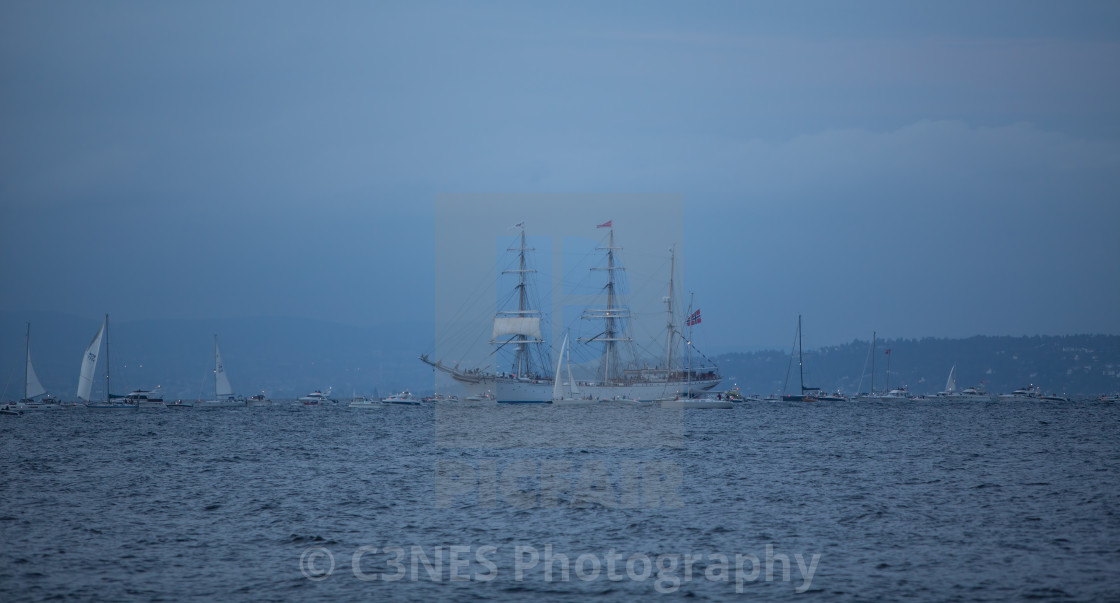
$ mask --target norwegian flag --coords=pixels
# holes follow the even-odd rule
[[[688,316],[685,322],[685,326],[693,326],[701,323],[701,317],[700,310],[698,309]]]
[[[612,224],[613,220],[610,220],[606,222],[597,226],[596,228],[608,228],[612,227]]]

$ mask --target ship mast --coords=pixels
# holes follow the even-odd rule
[[[516,349],[512,372],[518,376],[528,375],[532,369],[528,343],[541,343],[540,326],[540,314],[538,310],[534,310],[529,307],[527,275],[537,271],[527,266],[526,252],[535,250],[526,246],[526,237],[523,223],[517,225],[521,230],[519,247],[506,249],[518,252],[517,269],[505,270],[501,274],[518,274],[518,282],[515,288],[517,292],[518,302],[517,310],[499,310],[495,318],[495,328],[492,343],[503,345],[513,343]],[[514,338],[507,341],[498,341],[497,337],[514,334]]]
[[[604,384],[611,382],[614,374],[618,369],[619,364],[616,343],[623,341],[630,341],[630,337],[619,337],[616,321],[629,318],[629,314],[625,307],[615,307],[616,296],[614,270],[624,270],[624,267],[615,264],[615,251],[622,249],[614,245],[613,227],[609,233],[608,243],[607,247],[597,247],[596,251],[607,251],[607,265],[603,267],[592,267],[591,270],[602,270],[607,272],[607,282],[605,286],[607,297],[607,304],[605,309],[602,313],[590,312],[584,312],[583,319],[603,319],[605,323],[604,330],[601,334],[590,338],[580,338],[581,342],[599,341],[604,343],[603,368],[602,376]]]
[[[675,247],[670,248],[671,259],[671,263],[669,285],[669,294],[665,301],[667,306],[667,330],[666,353],[666,378],[667,380],[672,366],[672,353],[675,333],[674,324],[673,306],[672,303],[674,291],[675,253]]]
[[[111,403],[110,382],[110,365],[111,367],[109,349],[109,323],[108,314],[105,315],[105,346],[106,368],[106,403]]]
[[[802,344],[801,315],[799,315],[798,324],[798,349],[799,369],[801,393],[804,394],[805,389],[803,375],[803,365]]]
[[[691,398],[691,385],[693,369],[692,370],[691,359],[692,340],[693,324],[688,324],[689,330],[688,339],[686,343],[687,347],[687,376],[686,399]],[[690,292],[690,303],[688,309],[688,316],[691,316],[693,305],[693,296]]]
[[[871,394],[873,395],[875,392],[874,384],[875,370],[875,353],[876,337],[877,333],[873,330],[872,352],[872,356],[871,363],[872,361],[871,372]]]
[[[29,342],[30,338],[30,323],[27,323],[27,328],[25,348],[25,371],[24,386],[23,399],[28,399],[28,391],[27,387],[29,374],[28,370],[30,362]]]

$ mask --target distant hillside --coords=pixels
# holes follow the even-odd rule
[[[989,392],[1006,392],[1030,384],[1038,385],[1046,392],[1089,395],[1120,391],[1120,336],[1072,335],[1068,336],[1001,337],[978,336],[965,339],[926,339],[879,340],[876,345],[875,387],[880,390],[886,383],[887,358],[885,351],[890,348],[890,385],[907,385],[914,394],[934,393],[943,389],[951,367],[957,364],[957,385],[962,388],[983,382]],[[867,362],[862,384],[862,391],[870,390],[871,369],[868,357],[870,342],[858,340],[849,344],[804,351],[805,384],[852,394],[860,386],[861,372]],[[751,353],[722,354],[714,358],[728,378],[726,384],[736,383],[746,392],[769,393],[781,391],[789,370],[789,389],[798,388],[797,359],[790,364],[790,352],[762,351]]]

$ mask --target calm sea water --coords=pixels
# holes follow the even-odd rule
[[[512,449],[438,447],[436,411],[430,406],[361,410],[295,407],[134,412],[78,410],[0,418],[0,600],[92,599],[349,600],[519,600],[535,596],[555,600],[624,600],[687,596],[699,600],[806,597],[836,599],[908,598],[929,600],[1120,599],[1120,406],[1097,402],[1018,404],[761,404],[683,413],[681,448],[663,447],[674,435],[634,448],[563,447],[563,441]],[[658,408],[573,409],[499,407],[479,410],[498,442],[547,424],[597,431],[646,421]],[[449,581],[452,571],[471,580]],[[561,554],[571,570],[565,582]]]

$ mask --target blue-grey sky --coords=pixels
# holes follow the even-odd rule
[[[93,317],[109,312],[118,320],[191,317],[298,316],[364,326],[433,316],[435,195],[469,193],[672,193],[683,199],[684,272],[703,312],[708,349],[788,347],[800,312],[806,316],[806,346],[836,343],[877,332],[886,337],[1120,332],[1120,5],[1114,2],[858,2],[601,3],[13,2],[0,3],[0,278],[4,311],[52,310]],[[462,224],[485,238],[505,237],[511,220]],[[628,217],[605,208],[586,218],[590,227],[611,218],[624,236]]]

